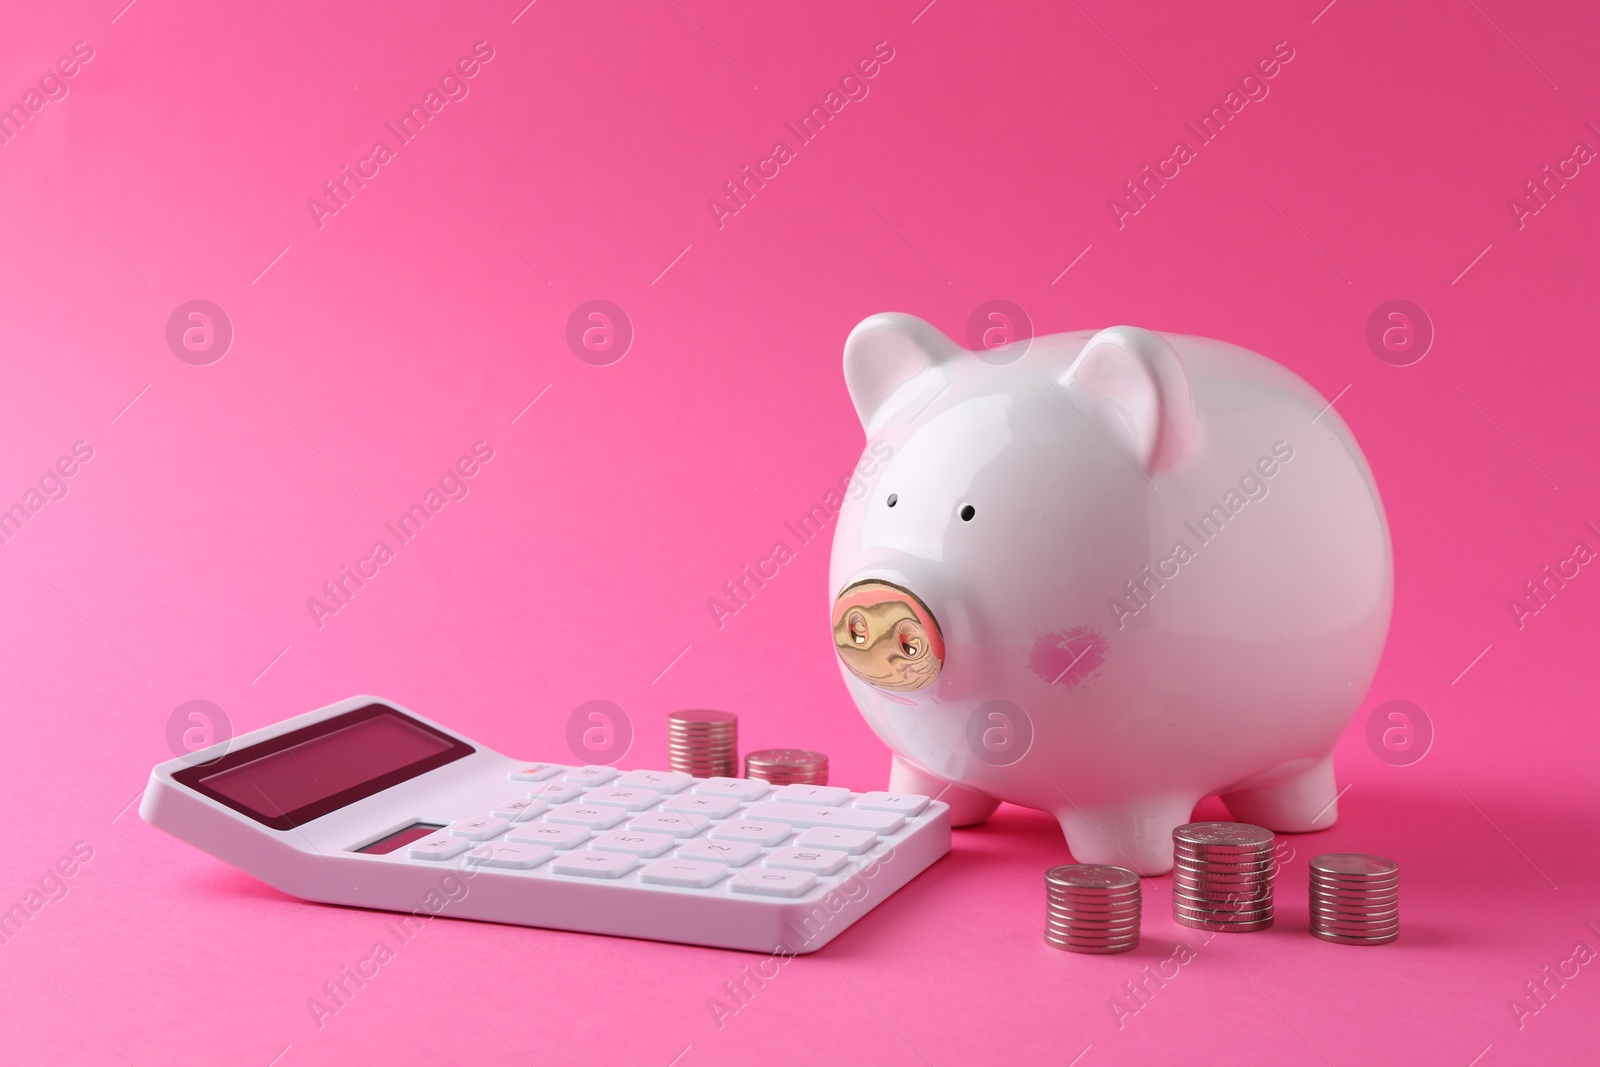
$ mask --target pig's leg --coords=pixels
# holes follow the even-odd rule
[[[1181,797],[1155,797],[1120,805],[1088,810],[1073,804],[1055,813],[1074,859],[1078,863],[1111,865],[1131,869],[1142,875],[1164,874],[1173,868],[1172,830],[1190,820],[1197,798]]]
[[[1308,767],[1302,766],[1271,783],[1224,794],[1220,797],[1236,819],[1281,832],[1303,832],[1324,829],[1333,825],[1337,818],[1337,793],[1331,754]]]
[[[924,795],[950,805],[951,826],[960,827],[976,825],[986,820],[997,808],[999,801],[977,791],[963,787],[925,773],[895,756],[892,760],[888,786],[889,791]]]

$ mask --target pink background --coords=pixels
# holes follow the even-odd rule
[[[1600,523],[1593,319],[1600,175],[1587,165],[1520,229],[1506,202],[1581,139],[1600,149],[1595,12],[1583,5],[1310,3],[1136,6],[1092,0],[1020,11],[958,1],[770,6],[687,0],[327,6],[292,0],[227,5],[75,0],[14,10],[0,39],[0,101],[17,100],[80,39],[95,55],[0,151],[1,503],[10,506],[78,439],[95,455],[0,553],[5,744],[0,789],[13,835],[0,856],[0,905],[10,907],[80,840],[94,856],[0,953],[0,1045],[8,1062],[101,1064],[1078,1062],[1537,1064],[1595,1057],[1600,969],[1585,966],[1519,1027],[1507,999],[1599,936],[1594,689],[1600,575],[1588,566],[1520,631],[1506,601]],[[996,297],[1022,305],[1040,333],[1126,323],[1228,339],[1281,360],[1338,403],[1375,469],[1394,534],[1397,591],[1393,630],[1379,677],[1339,751],[1340,825],[1289,843],[1276,929],[1215,939],[1121,1026],[1107,1001],[1194,936],[1169,920],[1169,878],[1147,880],[1143,946],[1124,957],[1071,956],[1044,946],[1042,870],[1068,857],[1050,818],[1011,807],[817,956],[795,961],[719,1030],[706,1004],[759,956],[466,922],[435,922],[319,1030],[306,1001],[384,936],[384,915],[294,901],[141,823],[132,807],[181,702],[215,700],[242,732],[363,690],[387,695],[505,752],[567,760],[566,717],[583,700],[615,700],[637,729],[629,765],[662,766],[666,711],[704,705],[739,711],[745,748],[803,744],[829,752],[837,784],[881,788],[888,759],[844,694],[825,629],[827,543],[812,543],[720,631],[705,603],[852,467],[862,443],[838,370],[845,333],[870,312],[909,310],[961,338],[974,307]],[[1403,939],[1372,951],[1324,944],[1305,933],[1306,860],[1341,849],[1393,855],[1406,871]],[[496,457],[346,608],[317,628],[306,602],[480,438]],[[479,40],[495,50],[470,87],[320,230],[305,204]],[[705,203],[882,40],[895,52],[869,88],[720,230]],[[1222,134],[1119,230],[1106,203],[1282,40],[1295,56]],[[1438,336],[1422,362],[1395,368],[1367,348],[1368,315],[1396,297],[1423,306]],[[1424,760],[1391,767],[1366,744],[1368,711],[1390,698],[1419,703],[1437,734]],[[164,340],[172,310],[196,297],[222,306],[236,333],[226,357],[206,367],[180,362]],[[596,297],[624,307],[637,336],[620,363],[589,366],[565,344],[568,315]]]

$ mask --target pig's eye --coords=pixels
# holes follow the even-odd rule
[[[887,499],[887,506],[892,508],[898,503],[898,495],[892,492]]]
[[[975,515],[975,509],[972,505],[968,504],[962,507],[959,513],[960,517],[963,521],[971,521]]]

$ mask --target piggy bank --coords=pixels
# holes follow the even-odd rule
[[[869,490],[846,502],[836,524],[830,565],[831,626],[844,680],[867,722],[893,752],[889,789],[933,795],[950,804],[956,825],[981,823],[1002,800],[1054,813],[1074,859],[1159,875],[1173,866],[1172,832],[1206,796],[1218,795],[1236,819],[1280,831],[1321,830],[1338,816],[1332,748],[1367,690],[1384,646],[1392,604],[1392,556],[1385,514],[1368,465],[1337,411],[1295,373],[1261,355],[1220,341],[1121,327],[1035,338],[1024,345],[973,354],[914,316],[884,313],[852,330],[844,351],[845,382],[878,463],[862,464]]]

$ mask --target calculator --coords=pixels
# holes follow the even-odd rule
[[[817,951],[950,850],[949,806],[923,796],[733,778],[697,778],[678,772],[515,760],[384,699],[360,695],[155,766],[139,809],[143,820],[294,897],[412,914],[420,920],[433,915],[790,955]]]

